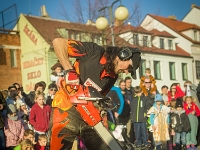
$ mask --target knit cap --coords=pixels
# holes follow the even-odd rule
[[[160,94],[156,94],[155,97],[155,101],[157,102],[158,101],[162,101],[162,96]]]
[[[181,98],[177,98],[175,108],[180,107],[184,108],[183,107],[183,100]]]

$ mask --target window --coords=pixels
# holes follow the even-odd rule
[[[196,69],[196,73],[197,79],[200,79],[200,61],[195,61]]]
[[[168,40],[168,44],[169,50],[172,50],[173,48],[172,40]]]
[[[140,78],[145,75],[146,65],[146,60],[143,60],[142,58],[141,63],[141,64],[139,68],[139,72]]]
[[[75,38],[73,33],[71,33],[70,38],[74,40],[75,40]]]
[[[77,40],[80,41],[81,39],[80,38],[80,34],[78,33],[74,33],[74,37],[76,41]]]
[[[95,36],[95,43],[99,44],[103,43],[101,41],[101,36]]]
[[[139,43],[138,38],[138,34],[134,34],[133,37],[133,43],[134,45],[138,45],[139,44],[138,41]]]
[[[188,80],[188,74],[187,67],[187,63],[182,63],[182,74],[183,80]]]
[[[160,80],[161,78],[161,74],[160,65],[160,61],[154,61],[154,73],[155,79],[156,79]]]
[[[160,38],[160,48],[163,49],[164,49],[164,39]]]
[[[197,31],[194,31],[194,40],[197,41]]]
[[[175,80],[176,79],[175,68],[175,62],[169,62],[169,66],[170,76],[170,80]]]
[[[149,36],[143,36],[143,46],[147,47],[148,37]]]
[[[17,63],[16,54],[16,50],[12,49],[10,49],[10,55],[11,63],[11,67],[17,67]]]

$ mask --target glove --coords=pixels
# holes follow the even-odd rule
[[[73,85],[79,85],[79,78],[75,70],[71,69],[69,70],[68,71],[67,69],[65,78],[66,84]]]

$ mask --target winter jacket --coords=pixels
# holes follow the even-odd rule
[[[172,129],[174,129],[175,132],[180,132],[178,133],[185,132],[191,131],[189,130],[191,129],[189,119],[185,112],[185,110],[177,111],[178,110],[174,111],[173,115],[172,113],[170,120],[172,121],[170,121]]]
[[[4,120],[2,112],[3,114],[3,110],[4,108],[5,110],[6,104],[5,98],[4,98],[2,93],[0,91],[0,104],[4,105],[3,106],[3,108],[1,111],[0,109],[0,128],[1,130],[4,126]]]
[[[119,115],[122,113],[124,106],[124,98],[121,92],[121,89],[117,87],[115,87],[113,86],[107,95],[109,97],[111,97],[113,106],[119,105],[119,109],[118,107],[117,112]]]
[[[42,109],[38,104],[39,103],[35,103],[31,109],[29,119],[30,124],[33,125],[34,129],[41,132],[45,132],[47,131],[49,127],[49,123],[51,111],[51,109],[48,105],[44,105]]]
[[[196,116],[200,116],[200,111],[198,107],[193,103],[192,104],[190,108],[189,107],[187,103],[184,103],[184,110],[185,110],[187,115],[194,111],[197,113],[195,114]]]
[[[134,92],[134,88],[132,87],[131,86],[130,90],[126,88],[125,93],[125,99],[130,101],[131,104],[134,94],[135,96]]]
[[[27,96],[27,97],[24,98],[24,100],[26,104],[27,106],[28,104],[28,107],[32,108],[32,107],[35,103],[35,91],[31,91]]]
[[[45,150],[45,146],[40,146],[38,142],[35,146],[35,150]]]
[[[5,121],[5,126],[4,131],[6,139],[6,147],[15,146],[17,146],[19,144],[18,141],[20,138],[22,139],[24,135],[24,128],[22,124],[21,120],[19,120],[19,119],[15,121],[8,118]]]
[[[185,94],[178,85],[177,87],[176,85],[176,92],[174,98],[172,98],[172,96],[169,90],[168,95],[169,102],[171,102],[172,99],[176,99],[175,100],[178,98],[183,98],[181,97],[185,96]]]
[[[131,113],[130,118],[132,121],[133,122],[147,122],[147,118],[146,117],[147,111],[150,107],[148,100],[148,98],[143,96],[139,97],[137,96],[136,95],[133,99],[132,103],[130,104],[131,108]]]

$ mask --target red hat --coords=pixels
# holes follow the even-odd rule
[[[67,73],[66,78],[66,82],[67,84],[75,82],[79,82],[79,78],[76,72],[75,71],[71,71]]]

